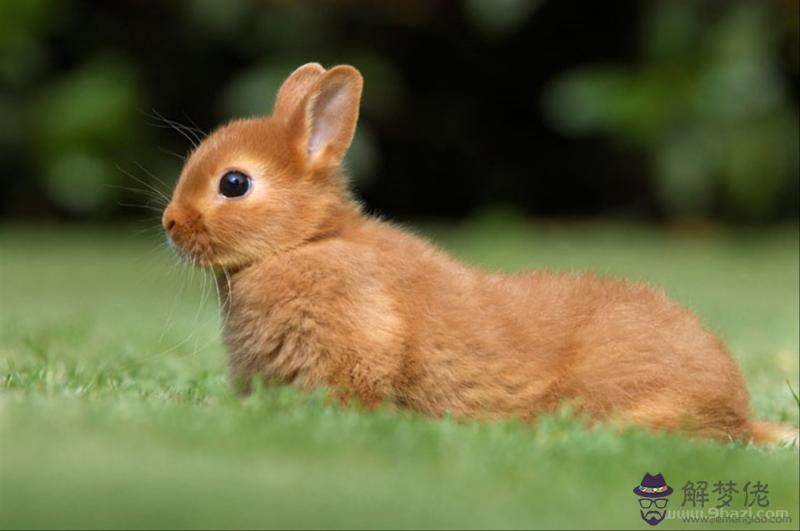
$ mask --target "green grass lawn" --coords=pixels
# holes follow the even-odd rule
[[[681,510],[686,481],[708,481],[709,507],[717,505],[712,482],[734,480],[740,492],[747,481],[768,483],[770,509],[788,511],[794,522],[780,525],[741,525],[745,528],[797,528],[800,521],[798,448],[763,449],[742,444],[687,440],[664,434],[585,427],[565,414],[535,423],[468,423],[428,419],[387,407],[370,413],[331,404],[320,394],[304,395],[285,388],[264,388],[245,400],[232,395],[226,381],[226,355],[219,339],[216,295],[208,277],[179,265],[157,236],[138,234],[135,229],[68,229],[0,226],[0,528],[65,527],[251,527],[644,528],[633,491],[645,472],[662,472],[675,491],[668,507]],[[667,231],[623,225],[524,225],[499,216],[453,228],[430,225],[423,231],[464,259],[498,271],[527,268],[584,269],[656,282],[695,311],[724,338],[742,367],[751,390],[756,417],[798,423],[798,406],[786,382],[798,390],[798,231],[796,227],[759,231]],[[667,519],[658,528],[695,528],[700,525]],[[738,494],[731,507],[743,510],[743,494]]]

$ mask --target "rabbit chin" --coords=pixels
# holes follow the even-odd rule
[[[217,271],[225,270],[229,272],[238,270],[254,262],[267,251],[256,247],[251,249],[242,242],[232,242],[234,245],[227,245],[212,238],[203,231],[193,231],[189,233],[185,232],[173,235],[167,234],[167,240],[171,248],[184,260],[194,266]]]
[[[199,267],[217,272],[222,271],[233,272],[245,267],[254,261],[254,258],[240,253],[223,249],[219,249],[212,245],[208,245],[199,249],[191,254],[183,250],[184,255],[190,262]]]
[[[172,237],[168,236],[167,239],[170,246],[176,253],[179,257],[193,265],[199,266],[205,268],[211,268],[215,266],[217,262],[212,252],[208,249],[192,245],[178,244]]]
[[[197,234],[187,234],[183,233],[174,235],[168,233],[166,237],[171,248],[184,260],[193,265],[205,268],[212,268],[219,263],[218,253],[213,248],[213,246],[207,237],[198,236]]]

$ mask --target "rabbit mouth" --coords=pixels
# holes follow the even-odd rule
[[[191,245],[180,244],[172,237],[168,236],[168,241],[170,245],[182,259],[194,265],[206,268],[212,268],[215,264],[214,255],[210,247],[206,245],[190,244]]]
[[[165,222],[165,230],[168,243],[182,259],[196,266],[211,268],[216,264],[216,254],[213,243],[200,216],[195,213],[188,213],[184,211],[176,215],[174,212],[169,216],[169,220]]]
[[[208,238],[201,234],[186,235],[179,232],[167,234],[167,240],[170,246],[182,259],[194,265],[205,268],[211,268],[216,265],[215,253],[212,245]]]

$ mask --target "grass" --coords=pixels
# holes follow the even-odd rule
[[[686,481],[736,480],[740,491],[746,481],[769,483],[769,509],[789,511],[793,523],[757,527],[796,528],[800,520],[797,448],[764,449],[737,443],[714,443],[634,430],[621,433],[605,427],[587,429],[565,412],[529,426],[515,422],[471,423],[428,419],[387,407],[371,413],[333,405],[320,394],[302,395],[288,388],[266,387],[245,400],[232,396],[226,381],[225,353],[219,341],[215,294],[203,275],[174,265],[175,260],[156,240],[127,229],[0,227],[0,528],[78,527],[82,528],[249,527],[644,528],[632,490],[645,472],[662,472],[674,490],[669,507],[680,510]],[[464,259],[498,271],[526,268],[583,269],[653,281],[693,309],[724,338],[746,374],[756,417],[798,423],[798,404],[786,382],[798,390],[798,229],[791,227],[762,231],[706,231],[701,234],[608,224],[567,226],[528,225],[491,215],[457,229],[428,225],[426,233]],[[691,528],[699,525],[668,519],[659,528]],[[744,508],[741,494],[734,499],[733,509]],[[709,485],[710,507],[717,498]]]

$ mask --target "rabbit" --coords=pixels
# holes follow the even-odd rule
[[[340,65],[327,70],[315,62],[297,68],[280,87],[271,116],[235,120],[214,131],[189,155],[161,221],[171,243],[196,263],[215,272],[223,299],[223,332],[232,383],[246,393],[253,376],[310,390],[323,386],[344,402],[354,398],[367,409],[385,402],[434,417],[487,420],[513,418],[530,421],[567,403],[591,422],[608,421],[719,439],[767,442],[797,439],[796,427],[751,420],[748,394],[740,370],[720,340],[689,311],[650,285],[583,274],[534,271],[507,275],[485,272],[463,264],[429,242],[387,222],[365,214],[349,190],[341,163],[355,133],[363,82],[361,74],[352,66]]]

